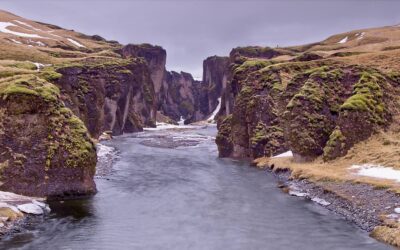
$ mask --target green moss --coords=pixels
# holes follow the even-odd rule
[[[353,95],[346,100],[341,107],[341,111],[349,111],[364,112],[368,112],[372,121],[380,123],[383,122],[383,115],[385,108],[385,106],[382,100],[383,92],[380,85],[385,79],[378,74],[364,71],[361,75],[360,79],[354,86]]]
[[[19,76],[2,79],[0,82],[0,95],[4,100],[8,98],[8,96],[16,94],[27,95],[32,95],[40,97],[47,101],[56,101],[60,93],[59,89],[54,85],[47,82],[33,75],[22,75],[24,76]]]
[[[50,82],[54,82],[61,78],[62,76],[63,75],[51,69],[45,69],[41,71],[40,71],[38,75],[45,80]]]
[[[334,156],[336,156],[334,151],[337,151],[336,155],[337,154],[341,155],[344,151],[346,146],[346,138],[342,133],[341,129],[337,126],[333,132],[332,132],[326,145],[324,148],[324,153],[323,157],[326,161],[327,160],[334,158]]]
[[[250,69],[255,70],[257,70],[265,67],[271,65],[271,62],[267,61],[268,60],[254,59],[249,59],[247,60],[239,66],[234,69],[234,74],[239,74],[244,72]]]

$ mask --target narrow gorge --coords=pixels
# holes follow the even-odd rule
[[[204,57],[201,81],[187,72],[168,70],[168,53],[163,47],[146,43],[124,44],[95,35],[88,35],[54,25],[31,20],[0,10],[0,234],[0,248],[55,249],[60,246],[70,249],[292,249],[389,249],[389,245],[400,247],[400,122],[400,29],[399,25],[356,30],[331,36],[320,42],[287,47],[244,46],[231,49],[229,55]],[[314,233],[317,237],[304,240]]]

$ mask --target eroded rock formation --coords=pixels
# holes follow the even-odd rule
[[[398,103],[394,101],[398,91],[396,87],[399,83],[393,77],[373,68],[348,64],[334,61],[313,59],[312,61],[278,63],[274,61],[262,58],[255,58],[254,53],[251,58],[244,57],[236,53],[231,53],[232,66],[228,92],[223,94],[231,99],[225,101],[233,106],[226,105],[221,112],[226,117],[218,123],[219,132],[216,141],[218,145],[220,156],[225,157],[256,158],[263,156],[272,156],[289,150],[293,151],[296,159],[301,160],[310,160],[322,155],[327,160],[342,156],[356,143],[366,139],[375,131],[380,128],[385,128],[392,121],[392,114],[396,112]]]
[[[96,139],[103,131],[112,131],[114,135],[119,135],[125,132],[134,132],[141,131],[145,125],[149,127],[155,126],[156,107],[154,87],[147,64],[141,58],[119,59],[103,59],[90,58],[71,64],[58,66],[57,71],[63,76],[56,83],[60,87],[64,101],[74,112],[78,116],[83,120],[92,136]]]
[[[60,98],[59,89],[52,84],[34,75],[24,75],[0,80],[0,145],[1,189],[18,193],[34,196],[72,196],[92,194],[96,192],[95,184],[93,180],[96,163],[96,152],[95,147],[88,134],[85,126],[81,120],[73,114],[71,110],[64,106]]]

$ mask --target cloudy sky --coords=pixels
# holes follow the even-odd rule
[[[117,40],[124,44],[129,43],[141,43],[146,42],[163,46],[168,51],[167,68],[170,70],[191,72],[195,77],[202,76],[202,60],[209,56],[216,55],[228,55],[231,48],[244,45],[281,46],[302,44],[321,40],[333,34],[355,29],[398,24],[400,20],[400,0],[392,0],[272,0],[145,0],[9,0],[0,0],[0,8],[27,18],[54,24],[88,34],[98,34],[108,39]]]

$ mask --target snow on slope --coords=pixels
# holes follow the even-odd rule
[[[347,42],[348,40],[348,36],[346,36],[346,37],[339,41],[338,43],[343,44]]]
[[[78,42],[70,38],[67,38],[67,40],[73,44],[78,47],[82,47],[85,48],[85,46]]]
[[[8,27],[14,26],[16,27],[20,27],[13,23],[7,22],[0,22],[0,32],[7,33],[22,37],[35,38],[40,38],[49,39],[36,34],[30,34],[19,32],[13,31],[8,29]]]
[[[398,182],[400,182],[400,170],[396,170],[391,167],[387,167],[379,165],[369,164],[364,164],[362,165],[353,165],[349,168],[351,169],[355,169],[357,170],[356,174],[362,176],[377,178],[394,180]]]

